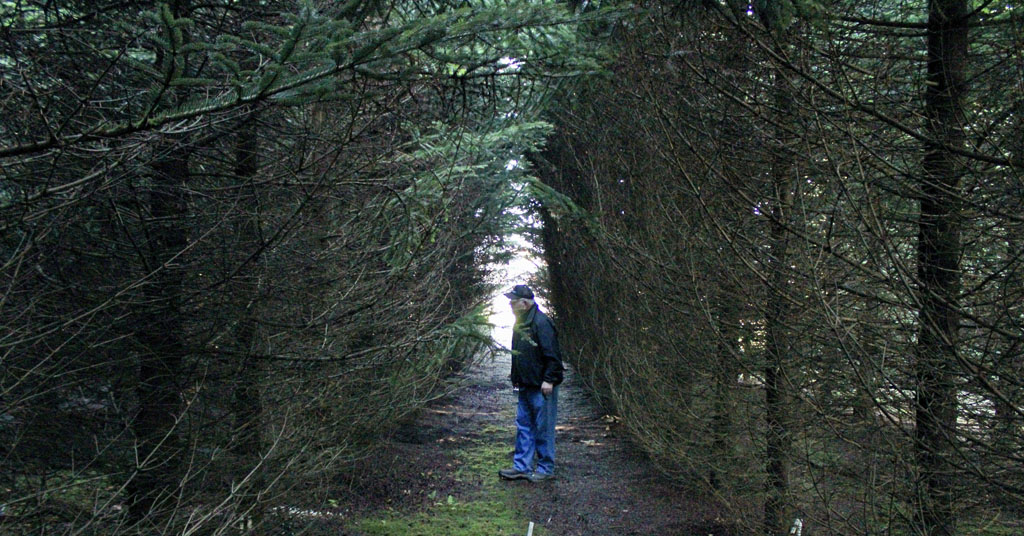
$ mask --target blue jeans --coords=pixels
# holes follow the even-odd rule
[[[557,409],[557,399],[558,387],[554,387],[552,394],[545,397],[539,387],[522,387],[519,392],[516,423],[517,429],[514,457],[514,468],[522,472],[532,472],[534,457],[537,457],[536,472],[544,474],[553,474],[555,453],[555,424]]]

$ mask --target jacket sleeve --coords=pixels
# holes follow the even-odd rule
[[[549,319],[545,317],[536,323],[537,337],[544,364],[543,371],[543,381],[557,385],[563,381],[563,376],[564,366],[562,362],[556,334],[553,325]]]

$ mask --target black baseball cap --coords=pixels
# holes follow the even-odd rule
[[[510,299],[533,299],[534,295],[533,291],[526,285],[515,285],[510,292],[506,292],[504,295]]]

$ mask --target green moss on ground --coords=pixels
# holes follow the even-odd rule
[[[482,479],[485,488],[493,488],[498,481],[498,470],[511,465],[510,446],[491,441],[477,442],[468,448],[462,450],[456,455],[459,462],[455,475],[456,482],[470,482]]]
[[[386,515],[354,521],[348,526],[357,534],[368,536],[431,536],[443,534],[450,536],[471,536],[503,534],[525,534],[530,520],[521,507],[515,489],[519,483],[500,482],[497,475],[499,470],[511,464],[511,435],[506,427],[489,426],[481,430],[483,437],[469,443],[453,454],[459,466],[454,476],[461,490],[459,496],[436,497],[435,505],[426,511],[408,512],[388,512]],[[542,536],[548,533],[541,527],[535,525],[534,536]]]
[[[360,534],[367,536],[433,536],[437,535],[460,536],[471,536],[505,534],[525,534],[529,522],[513,505],[499,500],[480,499],[462,503],[453,499],[451,503],[445,502],[439,503],[432,510],[405,515],[394,514],[382,519],[364,520],[353,524],[352,528]],[[542,528],[536,527],[533,534],[540,536],[546,533]]]

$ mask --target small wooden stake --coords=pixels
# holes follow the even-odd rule
[[[534,526],[534,522],[530,521],[529,524],[528,529],[527,536],[532,536],[533,534]]]

